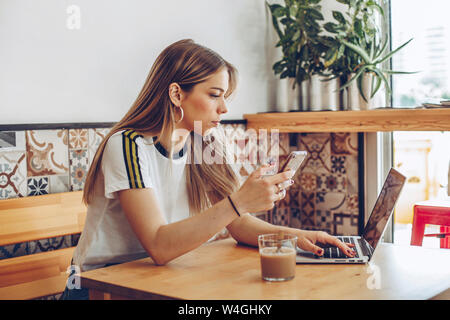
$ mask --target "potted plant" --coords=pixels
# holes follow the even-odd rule
[[[319,22],[325,20],[321,12],[320,0],[285,0],[285,5],[266,3],[271,13],[273,26],[279,39],[275,47],[281,47],[283,57],[273,65],[273,69],[276,75],[279,75],[281,79],[290,78],[290,86],[294,91],[297,85],[302,85],[304,93],[305,83],[315,75],[323,74],[324,69],[323,58],[327,48],[320,39],[320,34],[323,29]],[[311,104],[311,101],[306,100],[304,95],[302,100],[304,104]]]
[[[345,83],[340,89],[348,89],[348,109],[365,109],[376,106],[373,99],[383,84],[388,94],[392,93],[386,74],[407,74],[412,72],[405,72],[393,71],[384,65],[392,56],[408,44],[412,39],[406,42],[391,52],[386,53],[388,46],[388,36],[383,34],[378,26],[377,19],[384,19],[384,12],[381,6],[374,0],[336,0],[339,2],[348,5],[348,10],[345,14],[347,18],[340,11],[333,11],[333,16],[337,23],[330,22],[323,25],[326,31],[334,35],[330,37],[324,37],[324,41],[328,46],[325,66],[337,77],[343,78]]]

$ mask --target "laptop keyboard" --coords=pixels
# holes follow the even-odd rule
[[[324,252],[323,256],[324,258],[345,259],[350,258],[343,252],[338,248],[333,246],[328,245],[324,245],[326,246],[323,246]],[[340,236],[342,237],[337,237],[339,240],[345,243],[350,243],[355,244],[354,239],[351,237],[344,237]],[[359,258],[359,256],[357,252],[354,258]]]
[[[364,240],[363,242],[363,239],[359,238],[358,240],[359,244],[360,247],[364,256],[370,256],[370,250],[368,249],[366,244]]]

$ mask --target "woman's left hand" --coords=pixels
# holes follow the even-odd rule
[[[300,230],[296,233],[298,238],[297,243],[298,247],[304,250],[312,252],[321,257],[324,253],[324,250],[315,243],[327,244],[332,245],[337,247],[349,257],[354,257],[356,253],[352,248],[356,245],[353,244],[345,243],[341,241],[337,238],[328,234],[328,233],[320,231],[312,231]]]

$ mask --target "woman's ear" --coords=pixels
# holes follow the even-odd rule
[[[181,104],[183,96],[182,90],[178,83],[174,83],[176,82],[169,84],[169,97],[172,103],[176,106],[181,106]]]

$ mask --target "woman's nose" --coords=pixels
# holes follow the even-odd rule
[[[219,107],[218,109],[218,113],[221,114],[227,113],[228,111],[227,107],[226,106],[225,102],[222,102]]]

